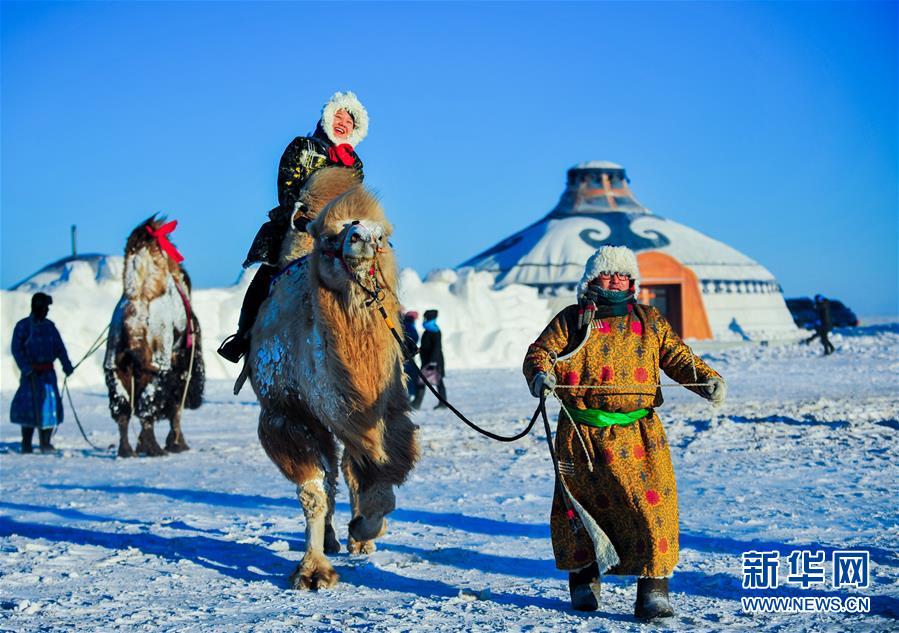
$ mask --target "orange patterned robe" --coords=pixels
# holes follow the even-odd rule
[[[578,306],[572,305],[560,312],[529,348],[522,368],[529,385],[537,372],[554,372],[561,388],[556,391],[567,407],[622,412],[650,409],[649,415],[632,423],[601,428],[571,422],[561,411],[555,441],[563,481],[579,509],[580,529],[574,530],[558,485],[551,514],[552,541],[557,568],[576,571],[597,560],[601,573],[650,577],[670,577],[678,560],[678,518],[676,485],[666,435],[654,408],[662,404],[659,368],[678,383],[703,383],[718,375],[685,344],[655,307],[635,304],[626,316],[595,319],[589,339],[576,354],[553,365],[553,355],[562,356],[576,349],[582,338],[577,328]],[[610,388],[590,389],[576,386],[604,385]],[[702,387],[686,387],[702,395]]]

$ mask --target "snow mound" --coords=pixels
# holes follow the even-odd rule
[[[432,271],[423,283],[413,269],[404,269],[400,276],[400,298],[405,310],[416,310],[421,316],[427,309],[437,309],[439,313],[437,320],[443,334],[442,340],[448,373],[457,368],[513,367],[521,364],[528,345],[534,341],[553,315],[546,300],[539,298],[537,289],[521,285],[510,285],[498,290],[494,289],[494,274],[469,269]]]
[[[67,283],[74,278],[76,284],[79,279],[84,280],[91,276],[97,282],[109,280],[121,280],[124,258],[120,256],[111,256],[100,254],[89,254],[64,258],[48,265],[30,277],[15,285],[10,289],[33,293],[40,291],[46,292],[56,286]]]
[[[433,307],[441,311],[438,321],[443,331],[443,344],[448,371],[465,368],[510,367],[521,364],[526,346],[532,342],[552,315],[546,301],[538,297],[536,290],[523,286],[509,286],[500,290],[493,290],[494,278],[488,272],[436,270],[423,282],[414,270],[404,269],[401,274],[399,293],[405,307],[420,312]],[[7,291],[0,291],[0,390],[16,389],[19,374],[11,354],[10,339],[15,323],[29,314],[31,294],[40,291],[54,297],[49,317],[59,329],[73,363],[79,361],[109,322],[122,291],[123,257],[94,255],[59,260]],[[201,323],[206,374],[209,379],[236,379],[240,366],[226,362],[215,353],[220,341],[235,331],[243,296],[256,271],[252,269],[242,273],[235,285],[219,288],[193,289],[192,306]],[[73,387],[99,386],[104,383],[101,350],[86,360],[69,381]]]

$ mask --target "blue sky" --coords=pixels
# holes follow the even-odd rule
[[[198,287],[233,283],[254,233],[276,201],[275,178],[281,151],[293,137],[313,129],[322,104],[334,90],[353,89],[371,114],[370,135],[358,148],[366,166],[366,183],[379,190],[396,231],[394,241],[402,264],[420,271],[455,265],[550,211],[562,191],[566,168],[585,159],[611,160],[626,166],[638,199],[656,212],[732,245],[770,268],[790,296],[821,292],[844,300],[862,314],[897,314],[897,214],[897,3],[211,3],[2,3],[0,281],[5,288],[69,251],[69,224],[78,223],[81,252],[120,253],[130,228],[156,210],[181,221],[174,238]]]

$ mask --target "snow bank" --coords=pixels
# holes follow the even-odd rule
[[[528,345],[534,341],[553,315],[547,301],[539,297],[536,289],[522,285],[510,285],[498,290],[493,289],[494,274],[467,269],[456,271],[447,269],[432,271],[423,283],[413,269],[404,269],[400,277],[400,298],[406,310],[415,310],[422,316],[426,309],[437,309],[439,313],[437,320],[443,334],[442,339],[448,374],[455,368],[484,368],[521,366]]]
[[[546,301],[538,297],[536,290],[523,286],[511,286],[494,291],[492,274],[469,270],[458,273],[450,270],[436,271],[423,282],[414,270],[406,269],[401,272],[400,296],[406,308],[423,314],[424,310],[434,308],[440,311],[438,321],[443,331],[443,343],[448,371],[465,368],[512,367],[522,362],[524,351],[552,316]],[[0,385],[3,390],[14,389],[18,381],[18,372],[10,351],[10,339],[15,323],[30,313],[30,295],[40,290],[54,297],[49,317],[58,326],[73,364],[80,359],[108,323],[122,291],[123,257],[98,256],[58,263],[41,271],[18,286],[16,291],[0,291]],[[239,367],[221,359],[216,353],[220,341],[235,331],[242,299],[254,273],[247,270],[235,285],[221,288],[194,289],[192,306],[202,325],[204,359],[208,379],[235,379]],[[104,383],[101,351],[85,361],[69,383],[75,387],[98,386]]]

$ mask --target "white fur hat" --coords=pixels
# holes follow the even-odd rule
[[[324,106],[322,112],[322,126],[329,139],[336,145],[347,143],[355,147],[366,137],[369,123],[368,115],[366,110],[353,92],[336,92]],[[341,109],[346,110],[352,117],[354,121],[354,127],[352,133],[345,139],[338,139],[333,134],[334,115]]]
[[[599,248],[594,255],[589,258],[586,264],[584,274],[578,285],[577,292],[578,299],[582,297],[590,281],[598,277],[601,272],[620,273],[627,273],[634,282],[634,295],[639,294],[639,270],[636,256],[632,250],[625,246],[613,246],[607,245]]]

